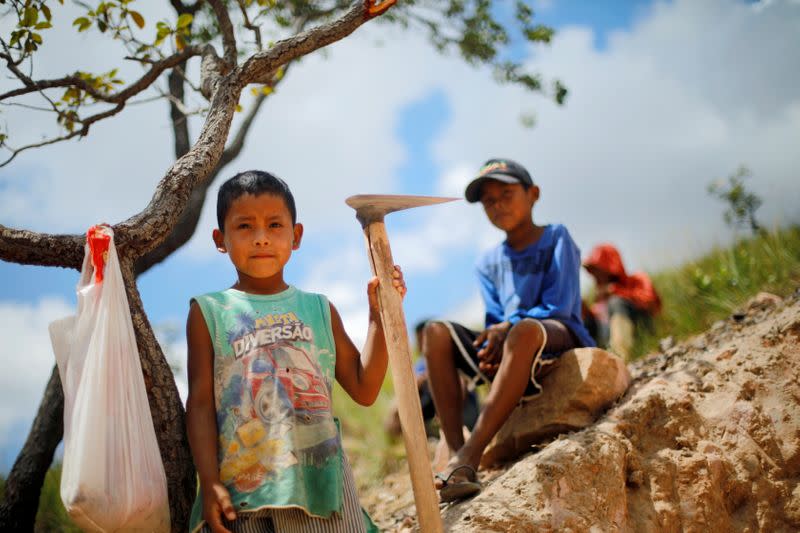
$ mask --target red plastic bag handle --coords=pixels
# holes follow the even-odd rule
[[[102,283],[104,275],[104,268],[108,258],[108,252],[111,240],[111,235],[106,231],[107,225],[94,225],[87,232],[87,241],[89,245],[91,255],[91,259],[94,270],[96,283]]]

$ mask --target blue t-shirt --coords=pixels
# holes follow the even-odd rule
[[[581,320],[581,300],[579,283],[580,251],[563,224],[546,225],[539,240],[521,251],[514,250],[505,241],[485,254],[477,263],[477,272],[486,309],[485,327],[507,321],[514,324],[525,318],[544,319],[556,319],[565,324],[576,336],[583,346],[596,346]]]

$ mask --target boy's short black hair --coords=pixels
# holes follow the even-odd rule
[[[246,194],[258,195],[263,194],[269,194],[281,197],[284,201],[291,215],[292,224],[296,224],[296,208],[294,198],[287,184],[281,179],[265,171],[251,170],[237,174],[223,183],[218,192],[217,203],[217,218],[219,231],[224,231],[224,220],[234,200]]]

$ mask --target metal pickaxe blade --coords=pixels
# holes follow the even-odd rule
[[[369,259],[373,271],[380,279],[378,294],[381,317],[398,405],[398,409],[405,446],[420,528],[423,533],[439,533],[443,531],[428,453],[427,442],[418,391],[412,369],[410,350],[401,297],[392,285],[394,264],[383,219],[387,213],[420,206],[430,205],[457,200],[453,198],[393,195],[357,195],[347,198],[346,203],[356,210],[356,216],[362,225],[365,234]]]
[[[362,195],[355,195],[346,199],[346,204],[356,210],[356,216],[364,228],[371,222],[383,220],[384,216],[389,213],[416,207],[431,205],[457,200],[460,198],[446,197],[439,197],[404,195],[383,195],[366,194]]]

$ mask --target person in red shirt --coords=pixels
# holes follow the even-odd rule
[[[605,346],[625,360],[629,360],[634,342],[636,327],[642,325],[651,325],[652,317],[661,311],[661,300],[649,276],[645,272],[626,273],[619,251],[612,244],[604,243],[595,247],[583,262],[583,266],[596,282],[595,301],[588,310],[589,320],[594,319],[597,326],[597,335],[598,345]]]

